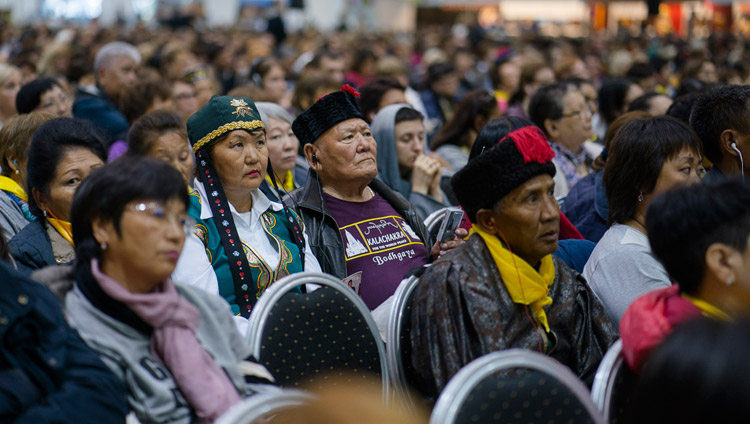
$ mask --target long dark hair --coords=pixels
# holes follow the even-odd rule
[[[498,109],[497,101],[492,94],[484,90],[475,90],[466,94],[457,107],[454,117],[443,126],[430,145],[431,150],[435,150],[443,145],[450,144],[469,147],[472,141],[469,137],[469,131],[472,130],[479,132],[482,128],[474,128],[476,118],[480,116],[487,119]]]

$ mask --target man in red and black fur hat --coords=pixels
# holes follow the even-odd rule
[[[375,309],[394,293],[399,283],[410,269],[424,265],[433,257],[461,243],[460,239],[434,245],[428,240],[420,217],[404,198],[377,179],[376,142],[364,117],[357,106],[357,92],[348,85],[319,99],[293,122],[292,129],[302,144],[310,169],[306,185],[292,192],[285,200],[288,205],[296,208],[303,219],[313,253],[317,257],[323,271],[342,278],[361,272],[360,295],[371,310]]]
[[[554,154],[537,126],[527,126],[514,130],[454,175],[451,182],[460,203],[472,223],[471,235],[467,242],[443,256],[424,272],[414,292],[411,313],[411,332],[412,364],[417,376],[417,389],[433,401],[451,377],[462,367],[474,359],[491,352],[512,348],[528,349],[552,356],[590,384],[602,357],[618,334],[599,301],[581,276],[550,254],[557,249],[560,218],[559,207],[554,195],[555,166],[551,161]]]

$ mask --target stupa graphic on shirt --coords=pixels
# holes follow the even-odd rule
[[[358,255],[367,252],[367,248],[358,240],[351,235],[348,230],[344,230],[346,238],[346,251],[347,259]]]
[[[409,224],[404,221],[402,224],[403,229],[407,232],[410,237],[411,237],[412,241],[416,241],[420,240],[419,238]]]

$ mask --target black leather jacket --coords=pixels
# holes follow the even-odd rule
[[[303,219],[310,246],[321,267],[322,271],[342,279],[348,276],[343,242],[338,229],[338,225],[332,216],[324,211],[320,188],[315,172],[310,169],[305,186],[290,192],[283,200],[288,207],[293,208]],[[429,253],[433,242],[425,236],[426,232],[422,220],[414,209],[401,195],[392,190],[380,180],[374,179],[369,185],[373,191],[381,195],[407,222],[425,244]]]

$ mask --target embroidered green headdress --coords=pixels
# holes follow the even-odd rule
[[[188,135],[194,154],[200,149],[227,132],[239,129],[244,129],[250,131],[264,126],[259,113],[252,99],[241,97],[213,96],[208,103],[189,118],[187,123]]]

